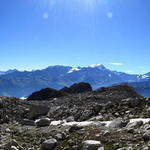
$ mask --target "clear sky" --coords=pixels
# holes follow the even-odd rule
[[[50,65],[54,65],[85,66],[92,64],[100,63],[113,70],[123,71],[131,73],[144,73],[150,71],[150,63],[149,59],[150,55],[150,0],[0,0],[0,55],[1,53],[0,62],[0,70],[4,70],[16,68],[21,70],[28,69],[28,70],[33,69],[44,68]]]

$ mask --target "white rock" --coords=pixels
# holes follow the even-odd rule
[[[18,150],[18,148],[14,146],[11,146],[10,150]]]
[[[83,150],[96,150],[102,146],[100,141],[90,140],[86,140],[88,141],[84,141],[83,144]]]

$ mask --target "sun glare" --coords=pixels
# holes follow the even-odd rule
[[[107,4],[108,0],[38,0],[40,1],[35,0],[35,2],[39,2],[39,5],[42,7],[47,7],[51,8],[58,4],[65,5],[69,8],[71,7],[75,7],[79,8],[79,7],[83,9],[93,9],[99,5]]]

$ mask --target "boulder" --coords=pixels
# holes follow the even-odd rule
[[[115,143],[114,142],[113,147],[115,150],[119,148],[120,147],[119,143]]]
[[[99,147],[98,150],[104,150],[104,147]]]
[[[103,136],[109,136],[110,135],[110,131],[106,131],[108,130],[104,131]]]
[[[41,116],[47,115],[48,111],[49,111],[49,107],[48,107],[44,105],[34,105],[30,106],[30,108],[28,114],[28,118],[31,119],[35,119]]]
[[[71,122],[75,121],[74,117],[73,116],[69,116],[66,120],[67,122]]]
[[[72,133],[70,132],[75,132],[83,128],[77,125],[74,125],[70,127],[69,132]]]
[[[134,122],[129,123],[131,122],[129,122],[126,127],[128,128],[126,129],[136,129],[142,126],[143,125],[143,121],[136,121]]]
[[[43,127],[51,125],[50,124],[50,119],[48,118],[44,118],[36,120],[36,122],[35,122],[37,127]]]
[[[96,121],[94,120],[99,121],[103,120],[103,116],[100,114],[97,116],[93,117],[88,120],[91,121]]]
[[[130,120],[125,120],[121,118],[117,118],[113,120],[109,125],[110,128],[122,128],[126,126],[129,121]]]
[[[102,145],[100,141],[90,140],[86,140],[88,141],[84,141],[83,144],[83,150],[98,150],[98,147],[99,149]]]
[[[74,145],[73,147],[72,145],[72,150],[79,150],[80,149],[78,145]]]
[[[143,139],[146,141],[150,141],[150,131],[146,131],[143,135]]]
[[[3,150],[5,148],[5,144],[0,144],[0,150]]]
[[[58,141],[63,139],[63,135],[59,133],[58,133],[54,136],[57,141],[58,139]]]
[[[14,146],[11,146],[10,150],[18,150],[18,148]]]
[[[21,119],[21,125],[31,126],[35,126],[35,122],[32,120],[27,119],[23,119],[22,121]]]
[[[41,150],[52,150],[56,147],[57,141],[56,139],[52,138],[48,140],[47,140],[42,143]]]

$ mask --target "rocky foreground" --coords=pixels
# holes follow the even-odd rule
[[[150,99],[143,97],[134,91],[133,88],[127,85],[120,85],[111,87],[98,89],[97,91],[88,90],[81,93],[79,92],[68,94],[60,95],[47,100],[22,100],[14,98],[2,97],[0,99],[0,149],[3,150],[150,150]]]

